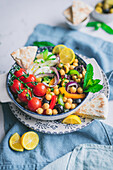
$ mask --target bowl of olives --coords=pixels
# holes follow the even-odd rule
[[[101,22],[106,22],[104,23],[112,22],[113,20],[113,0],[105,0],[103,1],[102,1],[96,4],[95,9],[92,13],[92,17],[97,20]]]

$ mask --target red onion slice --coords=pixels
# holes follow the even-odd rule
[[[69,92],[69,87],[72,86],[76,86],[77,89],[78,87],[78,86],[77,82],[70,82],[66,84],[66,91]]]

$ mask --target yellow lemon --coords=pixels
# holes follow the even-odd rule
[[[62,49],[66,47],[66,46],[61,44],[56,46],[55,46],[52,51],[53,54],[59,54],[60,53]]]
[[[23,152],[24,150],[23,146],[21,144],[21,139],[18,133],[14,133],[11,137],[9,141],[9,144],[12,149],[16,151],[20,151]]]
[[[21,138],[21,143],[23,147],[27,150],[31,150],[35,148],[38,144],[39,142],[39,138],[38,134],[32,131],[30,131],[25,133],[24,133]]]
[[[73,63],[74,59],[75,59],[75,55],[73,50],[69,48],[63,48],[59,54],[60,58],[60,62],[64,64],[70,63],[69,64]]]
[[[62,123],[67,124],[81,124],[81,122],[80,118],[76,115],[70,115],[66,117],[62,122]]]

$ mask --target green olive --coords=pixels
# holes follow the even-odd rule
[[[99,6],[97,7],[102,7],[103,5],[101,2],[99,3],[97,3],[96,7]]]

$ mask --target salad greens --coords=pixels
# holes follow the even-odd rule
[[[99,84],[99,82],[102,80],[96,79],[94,81],[93,77],[94,73],[93,72],[93,66],[90,64],[88,64],[86,68],[86,72],[84,80],[84,82],[83,86],[84,92],[90,92],[94,93],[100,91],[103,87],[104,86]]]

